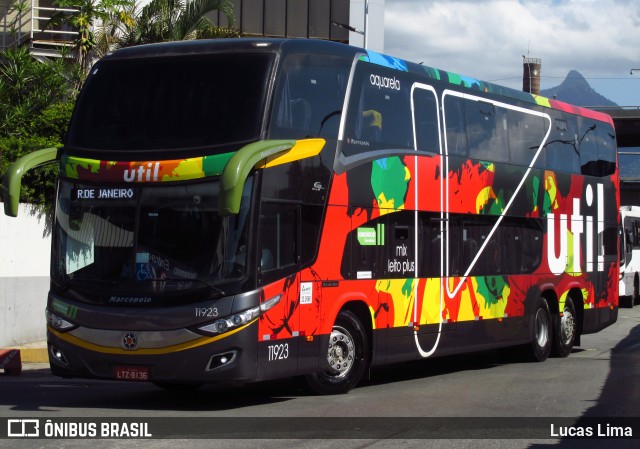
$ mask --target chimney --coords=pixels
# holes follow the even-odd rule
[[[537,58],[528,58],[523,56],[523,91],[538,95],[540,94],[540,83],[541,63],[541,59]]]

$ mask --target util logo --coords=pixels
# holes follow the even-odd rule
[[[124,172],[123,178],[125,182],[158,182],[159,178],[160,162],[146,162],[146,167],[143,165],[138,166],[137,168],[125,169]]]
[[[547,214],[547,230],[548,234],[547,257],[549,267],[552,273],[556,275],[562,274],[565,270],[572,272],[581,272],[581,254],[584,254],[586,261],[586,272],[594,272],[594,216],[582,215],[580,211],[581,198],[573,198],[573,205],[572,214],[569,218],[566,214],[559,214],[560,253],[556,255],[556,215],[552,213]],[[603,251],[600,237],[604,230],[604,186],[599,183],[596,188],[597,194],[597,239],[598,243],[597,266],[597,271],[604,271],[604,262]],[[568,266],[568,224],[570,220],[570,231],[573,236],[572,246],[573,260],[572,266]],[[585,199],[587,207],[591,207],[593,203],[593,189],[591,185],[587,185],[585,192]],[[585,251],[581,253],[582,240],[581,235],[585,234]]]

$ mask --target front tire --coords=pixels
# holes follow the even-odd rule
[[[341,394],[346,393],[357,385],[362,378],[370,363],[370,356],[369,341],[366,330],[356,315],[350,311],[341,311],[338,316],[333,326],[324,360],[321,363],[326,367],[318,372],[304,376],[308,386],[315,393],[324,395],[331,394]]]
[[[547,301],[540,296],[537,301],[533,319],[533,338],[528,347],[529,350],[528,357],[531,361],[542,362],[546,360],[550,354],[552,346],[552,324],[550,311]]]
[[[555,320],[553,348],[553,355],[557,357],[567,357],[572,351],[577,335],[577,327],[575,307],[571,298],[567,297],[565,301],[564,308],[561,316],[557,316]]]

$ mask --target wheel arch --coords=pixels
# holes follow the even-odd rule
[[[584,303],[581,289],[577,286],[572,286],[567,293],[567,297],[571,297],[576,314],[576,326],[577,324],[575,345],[579,347],[580,341],[580,337],[583,331],[584,317]],[[558,316],[560,313],[560,300],[555,289],[555,288],[548,286],[540,292],[540,296],[546,300],[552,316]],[[554,326],[557,324],[555,319],[552,321]]]
[[[373,319],[369,307],[366,302],[358,299],[353,299],[344,303],[338,313],[338,314],[342,311],[349,311],[354,314],[365,328],[367,337],[369,341],[369,347],[370,355],[373,356]]]

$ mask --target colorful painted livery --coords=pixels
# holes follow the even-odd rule
[[[151,381],[166,388],[215,382],[246,382],[301,375],[318,394],[344,393],[357,385],[370,366],[515,345],[532,360],[543,361],[551,354],[567,356],[583,334],[596,332],[617,321],[620,260],[618,256],[619,202],[617,158],[613,122],[607,115],[353,47],[322,41],[242,39],[175,43],[127,48],[108,55],[94,66],[78,100],[65,146],[16,164],[24,169],[53,158],[61,162],[53,238],[51,289],[47,305],[49,354],[53,373],[60,376]],[[6,190],[15,192],[21,171],[16,168],[5,177]]]

